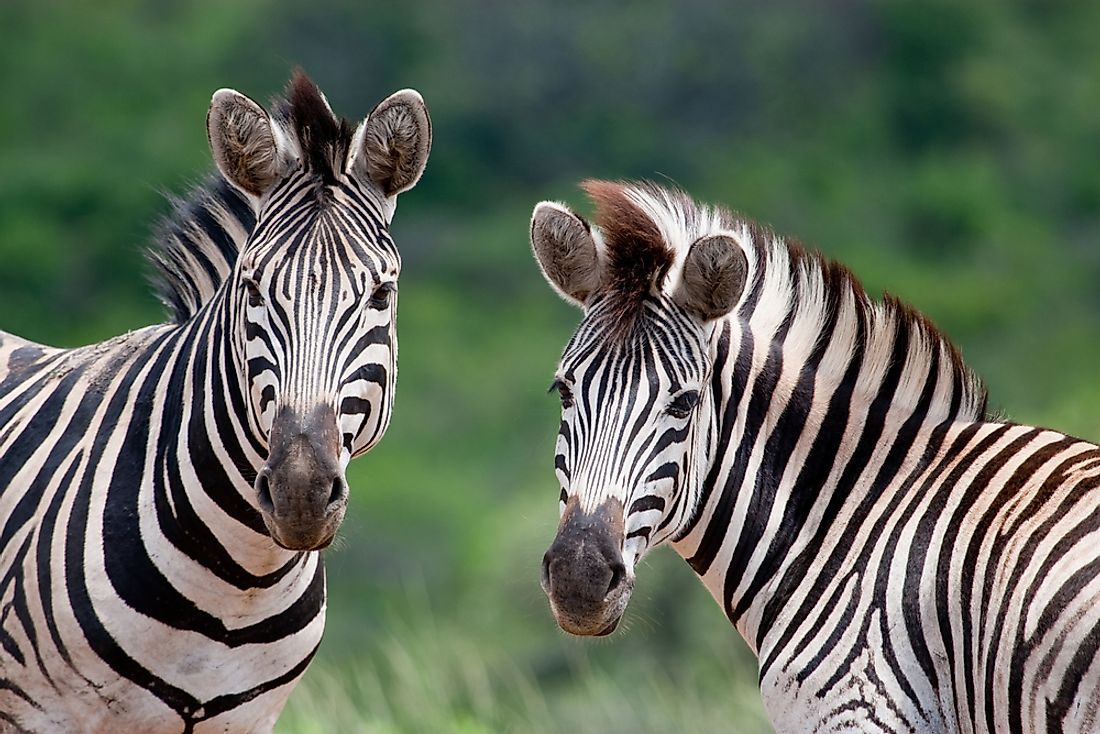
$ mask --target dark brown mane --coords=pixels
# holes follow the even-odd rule
[[[655,222],[627,195],[628,187],[621,183],[588,179],[581,184],[595,208],[595,222],[599,226],[606,249],[606,278],[603,290],[616,301],[616,312],[624,332],[629,330],[643,301],[673,263],[674,253],[664,240]]]
[[[301,69],[296,69],[283,99],[278,101],[275,106],[278,115],[295,134],[301,150],[303,167],[321,177],[326,184],[334,183],[337,170],[341,168],[346,160],[354,130],[348,121],[333,114],[318,87]]]
[[[957,347],[923,314],[886,293],[881,300],[873,299],[847,267],[794,240],[778,236],[772,229],[722,208],[698,204],[683,192],[647,183],[625,183],[587,180],[582,185],[592,201],[604,245],[602,283],[594,294],[600,297],[598,305],[589,303],[589,312],[598,320],[602,335],[617,343],[636,335],[649,293],[662,290],[665,274],[676,259],[699,237],[722,232],[733,232],[751,256],[752,268],[736,317],[751,324],[756,313],[793,315],[798,308],[819,319],[823,326],[840,318],[851,318],[856,335],[852,355],[874,348],[877,358],[891,357],[897,339],[905,339],[915,357],[895,363],[890,369],[899,373],[898,384],[906,387],[894,396],[916,405],[928,371],[945,365],[954,386],[946,400],[934,404],[937,416],[983,420],[988,417],[988,397],[983,383],[965,363]],[[816,340],[790,342],[790,359],[821,360],[834,328],[822,329]]]

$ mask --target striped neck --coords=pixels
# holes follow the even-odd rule
[[[244,373],[232,344],[231,312],[223,293],[218,293],[192,318],[178,328],[180,351],[170,374],[165,375],[167,402],[162,430],[166,443],[160,462],[167,477],[167,491],[177,493],[173,505],[181,536],[173,541],[208,568],[217,570],[224,580],[240,588],[267,587],[279,580],[296,564],[302,554],[278,548],[271,539],[255,504],[253,482],[266,457],[266,447],[244,417],[248,412]]]
[[[924,317],[891,299],[875,304],[845,269],[776,239],[746,230],[745,241],[750,241],[751,284],[736,312],[714,324],[711,340],[712,372],[710,396],[697,426],[696,492],[694,516],[680,532],[674,546],[701,578],[755,651],[772,626],[788,594],[821,546],[842,507],[858,507],[884,491],[906,466],[921,461],[929,427],[984,418],[986,395],[979,381],[963,363],[956,350]]]

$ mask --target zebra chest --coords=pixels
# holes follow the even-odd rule
[[[43,656],[49,680],[30,667],[21,670],[18,677],[25,697],[21,700],[0,695],[0,710],[17,721],[22,732],[86,731],[93,734],[136,730],[150,734],[184,734],[204,732],[270,732],[295,682],[301,677],[320,640],[324,615],[285,640],[264,641],[232,647],[196,632],[156,629],[156,624],[106,625],[113,642],[82,649],[73,644]],[[70,642],[68,629],[60,629],[62,643]]]
[[[938,710],[931,710],[920,702],[935,698],[925,681],[920,680],[919,666],[898,658],[897,650],[889,639],[889,626],[880,608],[843,605],[813,623],[801,626],[797,635],[780,637],[789,643],[785,646],[762,647],[761,652],[761,696],[776,731],[793,733],[850,731],[869,732],[946,732],[954,729]]]
[[[789,670],[775,670],[761,679],[761,693],[765,707],[777,733],[803,734],[807,733],[848,731],[870,733],[918,732],[924,734],[950,731],[949,727],[942,720],[929,720],[927,713],[917,709],[900,692],[896,683],[876,661],[876,654],[867,648],[856,652],[838,649],[828,662],[833,664],[804,677]]]
[[[1,632],[9,644],[0,653],[0,671],[5,679],[17,681],[17,689],[0,690],[0,711],[29,732],[81,731],[94,732],[142,731],[150,734],[213,731],[269,732],[294,683],[304,672],[320,640],[324,622],[324,575],[319,556],[303,555],[274,586],[239,589],[192,560],[174,557],[163,547],[132,554],[128,560],[110,559],[116,548],[97,543],[82,543],[83,557],[50,573],[50,585],[18,584],[27,613],[5,615]],[[35,579],[33,564],[18,575]]]

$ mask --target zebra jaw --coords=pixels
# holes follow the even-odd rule
[[[626,566],[622,552],[624,533],[624,507],[618,499],[608,499],[590,513],[581,509],[575,496],[568,499],[555,539],[543,558],[541,584],[559,626],[568,633],[581,636],[604,636],[612,633],[618,625],[629,601],[634,585],[633,571]]]
[[[348,487],[344,474],[336,414],[330,405],[318,405],[303,416],[286,406],[279,409],[273,421],[270,434],[268,459],[257,475],[255,486],[257,503],[265,524],[275,543],[288,550],[300,551],[319,550],[331,543],[343,519],[347,507]]]

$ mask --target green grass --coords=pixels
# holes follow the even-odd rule
[[[513,732],[527,734],[621,734],[656,731],[755,733],[768,731],[752,674],[740,656],[700,660],[697,667],[664,668],[650,655],[620,648],[625,658],[606,665],[594,653],[614,649],[615,641],[574,644],[564,666],[537,667],[513,656],[499,638],[475,639],[454,626],[439,626],[429,614],[418,614],[367,634],[360,656],[340,663],[331,655],[316,662],[294,693],[276,729],[279,734],[320,734],[325,731],[352,734],[484,734]]]

